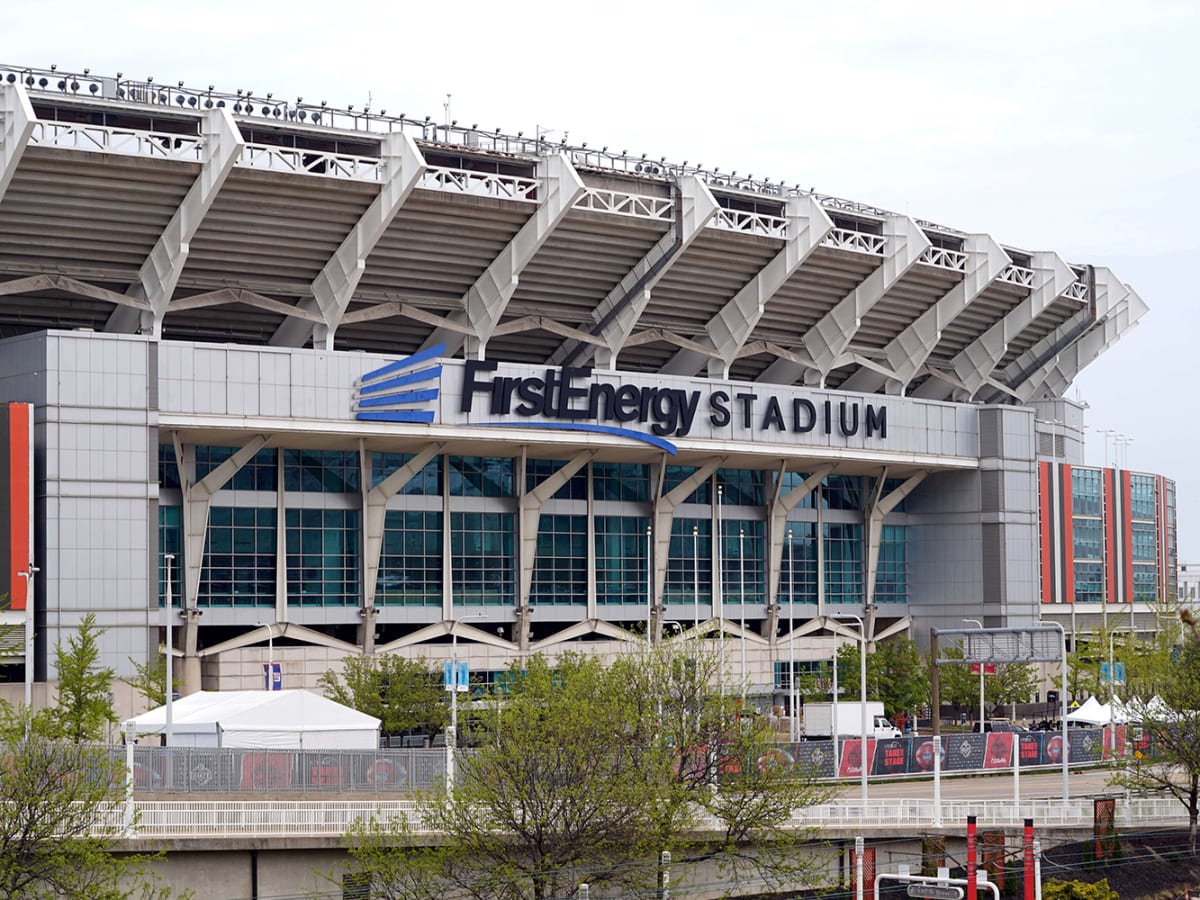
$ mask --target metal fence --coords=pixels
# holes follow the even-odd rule
[[[138,747],[134,751],[134,787],[136,793],[195,794],[320,794],[356,793],[403,797],[444,783],[447,757],[444,749],[312,750]],[[1061,732],[1019,734],[957,734],[942,736],[942,770],[948,774],[1011,768],[1014,753],[1019,753],[1021,768],[1059,766],[1064,751]],[[860,740],[850,739],[839,742],[836,761],[832,740],[777,744],[758,764],[782,765],[823,778],[857,778],[861,770]],[[932,738],[924,736],[867,741],[868,772],[873,776],[931,774],[933,759]],[[1086,765],[1126,755],[1125,729],[1071,729],[1066,749],[1071,765]],[[124,761],[123,748],[112,748],[112,752]],[[471,750],[458,751],[464,762]]]

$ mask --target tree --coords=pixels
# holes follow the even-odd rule
[[[155,658],[142,663],[130,658],[129,661],[135,672],[134,676],[124,681],[140,693],[150,708],[157,708],[166,704],[166,658]],[[173,678],[173,689],[177,690],[178,682]]]
[[[1194,854],[1196,846],[1197,826],[1200,816],[1200,645],[1193,640],[1181,646],[1172,677],[1162,685],[1160,694],[1163,704],[1145,705],[1141,728],[1150,741],[1150,754],[1134,752],[1128,768],[1115,774],[1109,782],[1137,792],[1162,792],[1177,799],[1188,811],[1190,847]]]
[[[326,671],[317,682],[330,699],[381,720],[381,733],[386,737],[414,730],[430,733],[441,731],[450,720],[441,672],[432,672],[422,660],[412,660],[392,653],[378,656],[349,656],[345,658],[340,676],[332,670]]]
[[[1120,895],[1110,887],[1107,878],[1096,882],[1068,881],[1057,879],[1050,879],[1044,885],[1042,889],[1043,900],[1120,900]]]
[[[0,873],[0,896],[33,900],[67,897],[112,900],[133,896],[164,898],[170,893],[160,888],[148,867],[149,857],[138,855],[114,856],[111,851],[124,825],[111,815],[111,807],[125,795],[122,761],[102,747],[58,740],[45,730],[46,718],[32,716],[29,709],[0,702],[0,746],[6,748],[0,767]]]
[[[462,759],[453,795],[436,794],[424,802],[420,822],[443,836],[437,847],[410,847],[403,824],[363,823],[352,834],[353,875],[383,898],[427,898],[454,892],[474,897],[545,898],[571,893],[579,882],[639,892],[653,885],[659,853],[670,850],[674,857],[672,881],[700,862],[718,865],[731,877],[749,865],[759,874],[779,878],[803,865],[795,843],[805,837],[788,828],[793,810],[826,796],[806,772],[798,772],[770,747],[768,726],[761,717],[737,714],[737,700],[714,691],[719,665],[716,655],[694,641],[690,647],[623,655],[607,666],[593,656],[565,655],[552,665],[539,655],[511,670],[503,693],[476,706],[483,743]],[[756,854],[743,851],[749,842],[762,848]]]
[[[99,640],[105,630],[96,628],[94,614],[89,613],[84,618],[77,632],[69,638],[65,648],[60,640],[55,649],[55,664],[59,677],[57,701],[54,707],[42,710],[38,715],[39,723],[46,734],[79,743],[102,740],[106,727],[118,723],[110,691],[115,674],[115,669],[99,666],[100,653]]]
[[[1037,689],[1039,682],[1039,675],[1035,667],[1027,663],[997,663],[994,676],[985,675],[985,698],[997,706],[1010,705],[1014,707],[1018,703],[1027,702]]]
[[[881,701],[887,714],[908,713],[929,703],[929,682],[926,669],[915,641],[905,636],[878,643],[874,651],[867,656],[867,693],[869,698]],[[839,684],[844,698],[858,700],[860,689],[859,644],[850,644],[839,647]]]

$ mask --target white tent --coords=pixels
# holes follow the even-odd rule
[[[1111,710],[1107,704],[1102,704],[1093,696],[1087,699],[1085,703],[1067,715],[1068,722],[1095,725],[1108,725],[1111,720]]]
[[[172,714],[175,746],[285,749],[378,749],[380,720],[305,690],[259,691],[200,692],[183,697],[173,703]],[[160,734],[166,731],[166,709],[163,705],[124,722],[126,729],[132,728],[136,734]]]

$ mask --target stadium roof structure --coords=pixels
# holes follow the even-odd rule
[[[793,384],[961,401],[1020,402],[1063,394],[1078,372],[1122,336],[1147,310],[1140,297],[1106,267],[1067,262],[1054,251],[1021,249],[881,209],[750,176],[488,129],[256,95],[0,65],[0,337],[49,328],[152,334],[170,339],[409,353],[445,342],[450,356]]]

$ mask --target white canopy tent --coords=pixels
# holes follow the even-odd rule
[[[1068,723],[1075,723],[1093,725],[1108,725],[1111,721],[1111,710],[1109,705],[1100,703],[1093,695],[1087,699],[1082,705],[1067,715]]]
[[[175,746],[280,749],[378,749],[380,720],[337,703],[317,694],[302,690],[260,691],[201,692],[183,697],[173,703],[173,733]],[[137,734],[160,734],[166,731],[166,709],[164,705],[128,720],[123,725]]]

